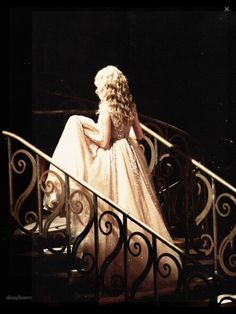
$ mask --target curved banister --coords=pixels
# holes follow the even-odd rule
[[[53,159],[36,147],[28,142],[28,141],[13,133],[8,131],[2,131],[3,135],[13,138],[26,146],[40,156],[63,172],[67,175],[74,180],[78,182],[84,187],[96,195],[121,213],[126,215],[129,219],[136,223],[147,231],[154,235],[167,245],[180,253],[184,254],[184,251],[177,247],[167,240],[155,232],[153,229],[146,225],[136,218],[130,215],[127,211],[116,204],[111,200],[81,179],[76,178],[65,171],[53,162]],[[160,142],[170,149],[177,151],[181,155],[188,160],[193,164],[206,173],[230,189],[234,192],[236,192],[236,188],[220,177],[211,171],[200,163],[194,159],[188,156],[178,149],[171,143],[141,123],[142,129],[154,137]]]
[[[141,122],[142,129],[155,138],[160,142],[170,149],[174,150],[180,155],[191,162],[194,165],[200,169],[204,172],[209,175],[217,181],[227,187],[235,193],[236,193],[236,188],[225,180],[213,172],[196,160],[187,155],[171,143],[159,135],[143,124]]]
[[[153,229],[138,219],[134,217],[128,212],[123,208],[118,205],[101,193],[99,192],[82,179],[78,179],[67,172],[55,163],[52,158],[26,140],[15,134],[11,132],[3,130],[2,134],[9,138],[12,138],[24,145],[36,154],[41,157],[48,162],[64,173],[68,177],[66,182],[70,178],[78,183],[92,193],[96,197],[104,201],[115,209],[125,217],[132,221],[146,231],[155,238],[159,240],[173,250],[178,253],[182,256],[184,261],[192,262],[196,266],[211,277],[208,278],[216,280],[217,283],[219,279],[224,279],[217,273],[213,272],[208,269],[199,261],[193,256],[173,243],[169,241],[163,237]],[[235,188],[227,182],[205,167],[194,159],[190,157],[177,148],[176,146],[159,135],[151,130],[151,129],[142,124],[141,125],[143,130],[152,136],[171,150],[175,151],[200,169],[214,178],[233,191],[236,192]],[[80,238],[78,241],[78,247],[80,243]],[[181,277],[181,280],[184,280],[184,277]],[[76,245],[75,250],[78,249]]]
[[[2,130],[3,135],[13,138],[23,144],[38,155],[43,158],[51,164],[67,175],[72,179],[80,184],[88,190],[93,193],[101,199],[127,217],[145,230],[154,235],[160,240],[167,245],[173,249],[177,252],[183,254],[185,254],[185,252],[164,238],[151,228],[142,222],[138,219],[132,216],[124,209],[118,205],[101,193],[99,192],[91,186],[86,182],[84,180],[76,178],[57,165],[53,160],[53,159],[36,147],[28,142],[28,141],[13,133],[8,131],[6,131]]]
[[[180,155],[189,161],[194,165],[213,178],[228,188],[235,193],[236,193],[236,188],[225,180],[213,172],[196,160],[187,155],[176,147],[170,142],[159,135],[143,124],[141,122],[141,125],[142,129],[155,138],[160,142],[170,149],[174,150]],[[53,162],[52,158],[19,136],[13,133],[6,131],[2,131],[3,134],[10,137],[14,138],[31,149],[40,156],[42,157],[50,163],[57,167],[60,170],[64,172],[69,175],[69,174],[59,167]],[[113,206],[119,210],[123,211],[124,210],[120,208],[114,203],[103,195],[98,192],[95,190],[84,181],[80,180],[79,182],[85,187],[89,190],[97,195],[102,199],[108,202],[112,202],[113,203],[109,204]],[[72,176],[69,176],[75,180],[78,180]]]

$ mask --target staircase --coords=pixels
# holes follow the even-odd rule
[[[17,228],[13,237],[12,235],[11,250],[13,254],[10,258],[13,262],[11,273],[12,280],[11,284],[21,291],[22,280],[28,280],[28,290],[25,295],[33,295],[34,300],[33,304],[38,303],[47,306],[62,306],[83,307],[87,308],[92,307],[121,308],[132,307],[130,308],[165,307],[216,307],[216,287],[213,279],[210,275],[206,277],[205,271],[199,270],[189,261],[185,266],[185,271],[190,272],[192,276],[197,275],[190,286],[188,291],[181,291],[173,293],[166,292],[157,299],[153,299],[153,292],[143,294],[139,292],[136,296],[135,300],[127,302],[123,296],[118,297],[102,296],[98,303],[95,297],[96,291],[93,277],[82,276],[77,270],[72,268],[72,262],[66,251],[60,255],[53,254],[46,248],[43,249],[43,253],[39,254],[40,241],[37,229],[31,238]],[[227,291],[224,302],[230,302],[217,306],[224,307],[232,307],[235,303],[235,281],[220,280],[219,291]],[[66,230],[66,223],[65,218],[57,217],[51,226],[49,232],[54,233],[59,229]],[[204,280],[202,280],[201,271],[203,275]],[[184,246],[181,241],[180,246]],[[207,288],[205,280],[207,278]],[[224,294],[219,292],[219,296]],[[193,288],[196,284],[197,289]],[[28,228],[33,227],[29,225]],[[16,295],[20,294],[16,292]]]
[[[73,253],[76,241],[71,237],[69,219],[69,207],[63,217],[59,212],[53,220],[50,214],[43,211],[42,200],[42,192],[40,186],[43,175],[40,171],[44,162],[53,163],[51,158],[23,139],[14,134],[4,131],[4,136],[8,138],[9,171],[10,217],[12,228],[6,236],[10,244],[9,255],[9,297],[13,297],[19,294],[22,281],[26,281],[26,289],[25,296],[31,296],[34,302],[53,306],[71,304],[75,305],[111,307],[115,305],[119,307],[166,306],[207,306],[222,307],[235,305],[236,285],[236,274],[233,258],[235,254],[235,224],[227,219],[235,209],[236,201],[236,189],[227,182],[213,173],[184,152],[183,147],[173,145],[165,133],[165,138],[148,128],[147,123],[143,126],[146,141],[143,146],[164,210],[171,209],[166,215],[174,241],[173,249],[181,255],[183,263],[183,268],[180,273],[179,284],[175,292],[153,293],[148,294],[136,293],[134,298],[126,295],[126,290],[118,297],[113,297],[101,290],[100,273],[95,264],[92,272],[87,275],[83,271],[86,266],[82,260],[78,260]],[[20,182],[25,183],[26,179],[20,180],[16,178],[14,165],[17,154],[21,154],[29,160],[31,167],[30,174],[23,171],[17,174],[25,174],[30,183],[23,193],[19,193],[16,189]],[[124,221],[129,218],[121,208],[83,182],[79,182],[85,188],[93,193],[95,202],[98,197],[110,204],[123,215]],[[179,167],[182,177],[167,171],[163,173],[164,166],[170,167],[170,160],[175,160]],[[227,211],[223,212],[219,204],[224,197],[232,202],[231,210],[223,204]],[[177,220],[171,221],[178,213],[182,223],[181,233],[176,226],[181,222]],[[24,205],[27,199],[31,209],[28,215]],[[183,186],[188,187],[179,200],[176,194],[184,190]],[[159,236],[147,228],[154,238],[163,241]],[[226,229],[222,227],[221,216],[226,222]],[[180,205],[181,210],[177,213],[175,208],[176,204]],[[19,144],[23,145],[25,149],[18,149]],[[64,172],[67,183],[69,175]],[[17,142],[16,149],[13,144],[13,140]],[[92,223],[96,223],[95,215]],[[162,134],[160,128],[155,128]],[[170,204],[169,199],[175,200]],[[202,181],[206,185],[201,187]],[[21,303],[28,303],[25,299]],[[171,246],[166,240],[166,245]]]

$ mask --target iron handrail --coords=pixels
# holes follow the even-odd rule
[[[155,236],[164,243],[175,251],[181,254],[185,254],[185,252],[178,247],[167,240],[150,227],[148,226],[138,219],[129,214],[127,211],[118,205],[101,193],[95,189],[85,181],[81,179],[75,177],[67,172],[55,163],[52,158],[30,143],[26,140],[15,134],[11,132],[2,130],[3,135],[13,138],[21,143],[30,149],[38,155],[43,158],[51,164],[57,168],[69,177],[80,184],[88,190],[107,203],[134,222],[145,230],[151,234]]]
[[[195,159],[190,156],[189,156],[183,152],[170,142],[159,135],[143,124],[141,122],[141,125],[142,129],[155,138],[160,142],[170,149],[176,152],[184,158],[191,162],[191,163],[216,180],[228,188],[235,193],[236,193],[236,188],[225,180],[219,176]]]
[[[134,217],[122,207],[115,203],[100,192],[95,189],[91,186],[85,181],[81,179],[75,177],[67,172],[55,163],[52,158],[26,140],[19,136],[11,132],[2,130],[2,134],[8,137],[13,138],[18,141],[24,145],[48,162],[57,168],[70,178],[75,181],[82,185],[82,186],[112,207],[138,225],[145,230],[151,235],[155,237],[168,246],[168,247],[173,249],[173,250],[186,258],[191,261],[202,270],[206,271],[205,267],[198,261],[195,258],[188,254],[183,250],[173,243],[169,241],[163,237],[153,229],[138,219]],[[153,136],[158,140],[171,149],[175,148],[174,145],[169,142],[142,124],[141,124],[143,129]],[[217,274],[213,273],[207,270],[208,273],[214,278],[222,278]],[[232,186],[225,181],[231,188],[234,191],[236,191]],[[181,151],[180,154],[185,155]],[[219,177],[214,174],[214,177]],[[202,165],[200,165],[200,166],[202,169]]]

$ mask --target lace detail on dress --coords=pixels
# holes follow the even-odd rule
[[[115,141],[124,138],[128,138],[130,130],[132,124],[132,120],[126,119],[125,118],[122,122],[120,118],[119,119],[108,109],[110,108],[104,105],[105,106],[101,106],[100,112],[98,120],[98,125],[100,125],[102,131],[103,127],[103,114],[106,112],[108,112],[110,116],[112,123],[111,137],[113,141]]]

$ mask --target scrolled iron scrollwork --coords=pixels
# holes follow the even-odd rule
[[[232,205],[228,202],[231,201],[235,206],[236,204],[236,198],[232,195],[228,193],[221,193],[217,198],[215,204],[217,212],[220,216],[224,218],[229,216],[232,208]],[[227,199],[227,202],[223,200]],[[220,209],[222,206],[222,210]],[[219,203],[223,202],[222,203],[222,204]]]
[[[157,282],[157,286],[169,287],[169,289],[173,290],[173,292],[179,290],[181,285],[181,278],[182,266],[180,261],[177,257],[170,253],[166,252],[165,252],[158,257],[156,262],[157,266],[157,273],[158,277]],[[160,282],[164,280],[164,282]]]
[[[94,234],[92,228],[94,224],[95,215],[95,211],[93,209],[93,205],[90,197],[85,190],[77,190],[71,193],[69,203],[73,209],[71,210],[72,230],[74,234],[73,238],[72,254],[72,258],[74,266],[79,273],[88,275],[94,271],[96,265],[94,253],[92,247],[91,238]],[[79,211],[74,207],[73,198],[76,196],[80,198],[76,200],[76,205],[82,206]],[[83,215],[87,221],[82,220],[81,214]],[[84,229],[82,231],[77,229],[79,227]],[[86,245],[88,241],[89,245]]]
[[[88,192],[84,189],[83,190],[79,189],[76,190],[74,190],[70,195],[69,200],[69,204],[71,212],[76,215],[81,214],[85,208],[89,208],[91,212],[92,208],[92,202],[91,197]]]
[[[130,295],[131,299],[134,299],[138,288],[148,275],[151,268],[153,264],[153,248],[150,239],[143,233],[137,231],[132,233],[131,233],[128,238],[127,245],[128,251],[131,255],[133,257],[128,258],[128,262],[135,270],[139,264],[142,265],[141,269],[143,269],[134,279],[130,288]],[[143,256],[144,257],[146,258],[146,265],[144,262]],[[140,242],[141,240],[143,243],[142,245]],[[140,238],[139,240],[138,242],[138,238]]]
[[[223,239],[219,248],[219,262],[221,267],[226,274],[232,277],[236,277],[236,258],[235,249],[233,250],[232,251],[231,244],[236,236],[236,224],[232,229],[230,233]],[[228,247],[228,251],[227,249]]]
[[[102,263],[101,268],[100,275],[102,286],[104,290],[108,295],[113,296],[117,296],[121,295],[124,290],[124,279],[122,275],[114,272],[122,270],[118,269],[111,268],[116,261],[117,256],[119,260],[119,254],[121,251],[124,240],[124,234],[123,225],[121,220],[119,216],[112,211],[106,210],[100,215],[98,224],[99,230],[104,236],[108,237],[110,236],[112,240],[111,241],[113,244],[113,249],[108,254]],[[105,218],[110,216],[110,221]]]
[[[25,213],[24,220],[26,224],[27,225],[24,228],[28,231],[32,232],[32,233],[37,230],[39,221],[39,218],[37,214],[33,211],[28,211]],[[28,226],[30,226],[30,229],[27,227]],[[33,228],[32,226],[33,223]]]
[[[16,151],[12,157],[11,164],[12,168],[15,173],[20,174],[24,173],[26,168],[26,164],[25,160],[22,159],[18,160],[17,165],[19,168],[19,169],[17,168],[15,163],[14,160],[18,154],[22,153],[26,155],[27,156],[31,155],[32,157],[32,155],[27,152],[28,151],[22,150],[18,150],[17,153]]]
[[[75,214],[81,214],[83,210],[83,205],[81,201],[77,199],[78,200],[73,201],[75,200],[73,200],[74,196],[79,192],[75,191],[74,191],[70,198],[71,199],[70,203],[70,207],[71,211]]]
[[[170,275],[172,271],[172,268],[170,264],[171,263],[163,262],[161,261],[165,258],[167,258],[173,263],[174,261],[174,264],[180,272],[181,268],[181,265],[177,258],[173,255],[169,253],[162,253],[157,259],[157,265],[158,273],[164,278],[168,278]]]
[[[32,233],[37,229],[38,225],[38,216],[35,212],[31,211],[25,212],[24,217],[25,220],[22,224],[20,217],[20,211],[24,202],[29,196],[32,192],[36,182],[36,163],[35,159],[32,155],[32,154],[27,151],[23,149],[20,149],[15,152],[12,157],[10,161],[10,165],[14,172],[21,175],[25,173],[27,168],[27,164],[25,160],[21,159],[20,158],[17,162],[15,161],[19,154],[21,154],[29,159],[30,163],[31,163],[32,171],[31,175],[30,182],[24,192],[20,194],[15,203],[15,204],[12,215],[20,226],[23,231]],[[24,223],[28,224],[26,223],[30,222],[30,226],[29,224],[27,229],[27,227]],[[18,165],[19,169],[17,168],[16,164]],[[31,216],[31,219],[29,219],[29,216]]]
[[[39,183],[44,194],[44,206],[46,206],[50,211],[50,215],[46,218],[44,223],[43,226],[43,237],[47,237],[48,232],[51,225],[55,218],[60,215],[65,204],[65,192],[64,181],[60,175],[56,172],[52,170],[47,170],[42,174],[40,178]],[[42,182],[44,182],[44,177],[47,176],[47,179],[45,183],[45,188]]]
[[[213,193],[211,185],[209,181],[205,176],[198,172],[194,174],[197,178],[201,180],[201,183],[203,183],[205,187],[207,192],[206,203],[205,202],[204,207],[202,210],[197,216],[195,219],[196,224],[197,226],[201,224],[202,222],[207,216],[210,211],[212,206],[213,199],[212,197]],[[199,181],[197,182],[198,190],[198,196],[202,191],[202,190],[200,182]]]
[[[90,252],[84,252],[79,256],[75,256],[74,259],[74,266],[80,274],[87,275],[91,273],[92,273],[95,268],[95,259],[94,255]]]
[[[118,227],[117,231],[121,234],[122,234],[122,223],[120,217],[112,211],[108,210],[106,210],[100,215],[99,220],[99,229],[104,235],[108,235],[112,233],[113,228],[115,228],[114,221],[115,219],[116,223],[117,221]],[[109,216],[109,215],[113,218],[113,222],[111,221],[106,220],[105,223],[103,220],[105,216]],[[103,227],[102,224],[104,224],[106,228],[106,231]]]
[[[212,252],[214,248],[214,242],[212,237],[208,234],[202,234],[200,237],[202,245],[202,248],[199,248],[199,251],[203,252],[206,255],[204,256],[209,256]]]
[[[51,193],[55,192],[59,193],[56,195],[60,198],[63,198],[64,194],[64,188],[63,190],[64,185],[64,181],[61,176],[64,173],[61,173],[61,175],[57,172],[53,170],[50,169],[45,171],[41,174],[39,181],[40,186],[42,191],[45,195],[50,196]]]
[[[58,231],[53,230],[52,225],[55,219],[62,214],[65,204],[65,186],[63,178],[55,171],[50,169],[43,172],[40,177],[39,184],[44,195],[44,205],[48,210],[48,214],[43,223],[42,228],[42,235],[44,240],[44,244],[47,249],[52,253],[58,255],[64,253],[66,248],[67,242],[67,235],[62,231]]]

